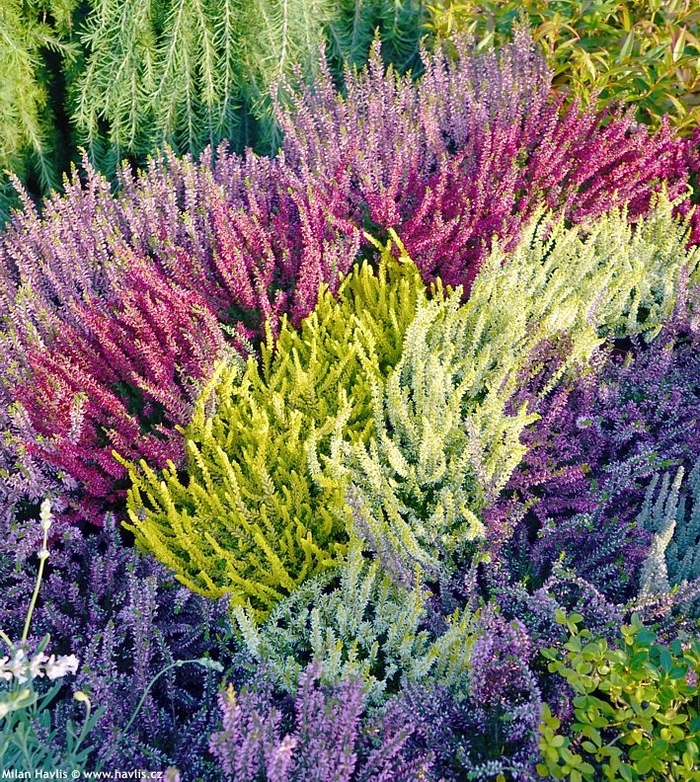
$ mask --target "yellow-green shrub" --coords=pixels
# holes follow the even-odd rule
[[[367,439],[372,428],[371,379],[386,372],[398,361],[404,334],[418,303],[426,299],[426,289],[413,263],[393,259],[387,247],[376,272],[366,263],[352,272],[341,285],[337,301],[326,291],[321,293],[316,310],[295,330],[285,320],[275,346],[268,340],[259,363],[252,356],[244,367],[221,362],[199,398],[191,421],[186,430],[187,476],[171,464],[161,477],[144,463],[128,465],[133,486],[128,499],[129,524],[139,546],[153,551],[189,588],[213,598],[230,592],[234,604],[249,605],[258,617],[310,576],[343,560],[347,539],[343,482],[334,481],[321,488],[310,480],[306,447],[312,438],[326,453],[331,434],[341,427],[351,439]]]

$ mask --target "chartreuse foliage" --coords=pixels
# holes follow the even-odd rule
[[[700,117],[700,11],[695,0],[607,0],[600,2],[580,0],[433,0],[427,5],[430,16],[426,26],[431,35],[443,40],[457,30],[473,32],[480,49],[500,45],[511,36],[515,25],[524,20],[532,29],[533,37],[547,55],[556,86],[584,99],[597,98],[604,106],[612,101],[623,101],[635,105],[640,120],[657,124],[666,113],[679,128],[693,130]]]
[[[329,474],[352,481],[356,491],[355,521],[360,533],[396,574],[402,571],[401,562],[418,564],[437,577],[455,553],[474,553],[473,543],[485,534],[479,514],[500,492],[525,451],[519,436],[536,415],[512,401],[519,389],[546,370],[548,377],[539,390],[540,399],[568,373],[579,371],[606,337],[639,332],[655,333],[674,306],[676,282],[685,257],[682,227],[673,222],[668,201],[661,201],[653,215],[633,232],[620,213],[605,217],[583,232],[542,220],[533,222],[512,255],[497,247],[474,283],[468,302],[460,306],[460,290],[445,298],[421,302],[406,333],[401,358],[396,367],[372,380],[375,431],[369,439],[351,440],[340,427],[333,435]],[[320,469],[312,472],[320,487],[326,487]],[[687,256],[690,264],[697,265],[697,252]]]
[[[262,615],[305,579],[343,560],[347,540],[343,482],[328,482],[322,489],[311,481],[307,461],[308,444],[312,439],[324,453],[332,432],[343,426],[349,439],[367,439],[372,426],[370,379],[386,372],[399,360],[403,336],[419,303],[426,300],[426,289],[415,266],[407,260],[395,261],[386,248],[376,273],[367,263],[355,269],[340,285],[337,302],[327,290],[320,293],[317,307],[297,331],[284,319],[276,344],[263,345],[260,365],[252,356],[244,368],[221,363],[199,399],[186,434],[187,476],[182,478],[172,463],[161,478],[145,464],[128,466],[133,486],[128,498],[129,524],[139,546],[153,551],[188,587],[213,598],[230,592],[234,604],[250,605],[256,615]]]
[[[361,555],[361,542],[353,538],[345,566],[309,580],[274,608],[266,621],[258,628],[240,606],[233,611],[254,666],[265,665],[281,688],[291,694],[296,692],[300,676],[310,662],[319,663],[323,684],[338,685],[349,676],[359,676],[370,701],[376,702],[405,684],[419,682],[428,676],[439,685],[448,687],[456,693],[466,694],[471,646],[477,635],[474,617],[468,610],[458,611],[446,619],[442,633],[436,635],[425,628],[430,593],[419,585],[400,586],[384,570],[378,560],[369,561]]]
[[[557,620],[568,627],[570,636],[562,654],[553,649],[544,649],[543,654],[550,660],[549,671],[565,678],[576,694],[573,699],[574,721],[566,731],[558,732],[562,725],[545,703],[540,731],[543,759],[536,769],[542,777],[572,780],[700,780],[700,690],[698,686],[700,667],[700,641],[696,638],[677,638],[668,645],[659,642],[654,632],[646,628],[635,615],[630,624],[621,626],[619,648],[610,648],[607,642],[578,627],[582,618],[578,613],[567,617],[560,611]]]

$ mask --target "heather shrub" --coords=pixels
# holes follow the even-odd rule
[[[539,402],[524,384],[513,402],[516,406],[528,401],[541,417],[522,433],[527,450],[498,500],[485,511],[485,523],[492,532],[491,549],[512,571],[535,585],[541,583],[559,558],[620,604],[634,597],[639,573],[651,541],[650,532],[637,522],[648,485],[656,472],[680,464],[690,471],[700,455],[700,433],[697,420],[698,354],[692,302],[682,293],[673,318],[667,321],[659,335],[648,344],[635,340],[598,354],[592,374],[562,386]],[[510,540],[504,551],[499,547]]]
[[[147,174],[131,179],[123,172],[121,197],[113,198],[106,180],[91,170],[84,190],[76,177],[65,196],[52,199],[41,218],[29,206],[3,237],[0,305],[5,321],[0,343],[5,368],[3,385],[3,466],[13,478],[7,485],[7,507],[65,486],[82,513],[96,524],[123,494],[126,472],[110,455],[115,446],[126,455],[147,456],[157,465],[182,457],[182,438],[172,427],[188,418],[198,381],[209,374],[216,358],[227,352],[217,321],[224,323],[228,343],[243,355],[264,337],[266,323],[276,333],[281,312],[289,312],[295,324],[314,307],[320,281],[327,281],[332,291],[357,254],[357,231],[343,232],[320,198],[314,197],[282,162],[222,153],[215,169],[172,158],[154,164]],[[55,468],[41,470],[41,460]]]
[[[205,299],[192,291],[183,290],[146,265],[131,265],[127,284],[110,300],[94,299],[73,316],[82,323],[81,331],[67,324],[43,345],[37,345],[27,356],[29,381],[19,382],[14,394],[29,425],[21,434],[28,453],[65,472],[79,482],[81,517],[99,524],[106,508],[125,498],[125,470],[112,456],[113,449],[130,458],[147,457],[154,465],[165,466],[167,459],[181,461],[182,439],[173,427],[186,423],[199,390],[198,383],[228,351],[223,334]]]
[[[284,318],[276,342],[263,344],[260,362],[250,356],[244,370],[228,363],[220,363],[197,401],[192,419],[184,431],[188,470],[183,476],[172,462],[161,475],[145,462],[129,465],[128,529],[134,532],[138,546],[153,551],[187,586],[212,598],[229,593],[234,604],[248,605],[263,616],[273,604],[308,577],[343,560],[347,539],[343,483],[330,480],[321,488],[311,481],[308,454],[311,442],[328,441],[334,430],[344,425],[354,438],[365,438],[371,426],[371,390],[377,376],[398,362],[404,333],[426,291],[416,269],[408,259],[394,260],[387,246],[376,274],[366,262],[343,281],[336,299],[324,289],[314,312],[296,329]]]
[[[150,549],[189,586],[213,597],[230,592],[234,603],[249,603],[263,613],[304,579],[342,558],[348,520],[344,495],[346,483],[353,480],[369,513],[361,533],[400,560],[418,563],[435,573],[443,556],[483,534],[477,515],[504,485],[523,452],[518,436],[530,420],[526,407],[511,415],[505,411],[523,367],[544,342],[563,340],[567,351],[541,393],[549,391],[567,372],[581,366],[606,335],[620,336],[637,331],[654,332],[674,305],[676,281],[685,255],[678,252],[682,229],[672,220],[669,202],[661,202],[657,212],[632,232],[621,214],[599,220],[586,234],[544,221],[533,223],[516,253],[494,252],[466,305],[459,307],[459,293],[425,302],[421,281],[406,258],[396,280],[373,277],[368,267],[351,275],[339,305],[329,296],[296,334],[284,325],[274,355],[268,344],[260,365],[251,357],[244,372],[223,364],[200,398],[187,431],[188,473],[184,480],[171,464],[161,478],[150,465],[130,466],[129,523],[140,547]],[[418,395],[408,404],[406,384],[414,382]],[[382,435],[386,408],[393,435]],[[398,289],[402,284],[415,293],[400,297]],[[370,293],[388,285],[387,294]]]
[[[231,686],[218,697],[223,717],[223,729],[211,737],[210,748],[220,764],[225,779],[234,782],[255,782],[262,779],[272,782],[316,782],[375,779],[410,780],[425,778],[430,765],[429,757],[405,761],[402,751],[411,730],[410,722],[400,724],[365,716],[365,701],[360,681],[349,677],[334,688],[321,686],[318,666],[309,666],[301,676],[293,707],[277,704],[268,688],[245,688],[238,696]]]
[[[605,218],[590,226],[587,233],[536,222],[527,230],[517,250],[508,254],[497,248],[475,282],[468,301],[460,306],[458,294],[420,304],[405,336],[400,360],[378,383],[372,401],[375,430],[368,438],[349,443],[339,428],[334,435],[328,471],[353,484],[356,528],[399,579],[403,563],[419,564],[432,579],[450,571],[449,560],[484,548],[473,543],[489,534],[483,523],[483,510],[495,501],[526,450],[519,437],[536,416],[527,404],[545,397],[558,383],[580,372],[603,339],[641,331],[653,334],[674,306],[674,290],[683,263],[682,230],[677,224],[675,240],[665,230],[674,226],[667,204],[633,233],[620,215]],[[545,365],[548,376],[531,399],[513,405],[513,398],[540,373]],[[320,468],[311,475],[323,487]],[[695,251],[688,256],[691,266],[697,263]],[[657,234],[666,245],[655,244]]]
[[[80,661],[74,655],[45,654],[52,638],[47,634],[31,652],[27,641],[47,559],[48,534],[52,521],[50,502],[44,501],[41,508],[42,545],[38,553],[39,567],[31,599],[27,611],[21,638],[15,642],[0,628],[0,639],[10,655],[0,658],[0,758],[3,769],[11,769],[28,775],[37,770],[72,769],[83,765],[95,748],[91,746],[81,746],[100,713],[91,714],[91,704],[84,692],[76,692],[74,697],[86,705],[86,713],[79,733],[72,721],[66,722],[63,743],[59,738],[50,709],[64,684],[57,680],[76,672]],[[48,690],[37,680],[45,678],[54,683]]]
[[[455,611],[445,619],[435,614],[429,590],[414,584],[408,588],[397,584],[384,572],[378,560],[368,560],[362,554],[360,541],[354,539],[346,561],[341,568],[307,581],[276,606],[259,627],[240,606],[233,611],[246,648],[245,665],[254,670],[263,665],[275,686],[293,694],[307,664],[319,664],[319,681],[336,687],[349,676],[358,677],[369,703],[376,705],[411,682],[417,682],[428,676],[458,693],[466,691],[471,647],[475,639],[474,620],[470,611]]]
[[[409,685],[387,703],[383,710],[397,723],[411,725],[413,729],[406,743],[404,754],[408,757],[429,755],[433,760],[430,779],[457,782],[464,779],[533,778],[535,765],[539,757],[538,736],[542,698],[538,677],[533,665],[537,652],[523,624],[517,620],[507,620],[494,604],[489,604],[480,613],[473,628],[476,640],[471,644],[469,686],[466,691],[457,692],[430,679]]]
[[[640,574],[640,597],[674,595],[676,603],[680,602],[682,592],[700,592],[700,545],[697,513],[700,469],[697,462],[687,479],[687,485],[682,487],[684,468],[679,467],[672,482],[669,473],[665,473],[659,486],[660,474],[656,474],[649,485],[636,524],[654,534]],[[683,613],[687,616],[698,618],[698,600],[683,601]]]
[[[45,748],[58,752],[71,722],[82,728],[86,705],[72,699],[73,692],[84,692],[91,702],[93,717],[99,712],[86,741],[95,748],[86,767],[162,769],[174,763],[190,778],[217,780],[214,762],[207,750],[208,737],[216,727],[218,716],[216,696],[220,677],[201,665],[180,665],[177,661],[208,658],[228,665],[235,650],[225,605],[209,602],[176,584],[164,568],[148,556],[139,555],[129,546],[125,546],[114,518],[109,516],[102,528],[86,534],[57,520],[51,529],[49,558],[27,640],[29,648],[36,649],[45,635],[52,637],[49,651],[58,657],[76,653],[81,659],[74,680],[57,693],[50,709],[55,736],[48,742],[49,733],[39,733]],[[0,605],[0,626],[12,637],[20,638],[25,624],[24,609],[31,599],[36,569],[30,557],[42,543],[33,525],[1,523],[0,590],[5,598]],[[149,689],[149,683],[166,668],[166,672]]]
[[[348,217],[377,235],[394,228],[426,278],[438,276],[448,285],[463,285],[466,292],[491,248],[493,235],[512,243],[542,203],[572,223],[585,223],[609,211],[614,206],[628,205],[630,220],[648,212],[653,193],[666,185],[672,198],[687,199],[689,170],[697,166],[691,142],[675,137],[666,125],[656,132],[637,125],[631,114],[570,105],[550,95],[550,73],[528,36],[522,32],[499,52],[477,53],[464,39],[458,43],[458,56],[453,60],[438,52],[424,55],[424,73],[415,83],[383,65],[377,45],[366,69],[346,73],[344,92],[337,91],[327,67],[313,83],[297,93],[289,108],[277,108],[284,135],[282,147],[287,163],[313,177],[314,187],[342,195],[333,202],[339,216]],[[678,209],[686,212],[690,203],[685,199]]]
[[[549,671],[565,678],[573,691],[574,721],[560,732],[561,723],[544,705],[540,745],[544,757],[537,767],[540,776],[574,780],[615,779],[696,779],[700,775],[698,760],[698,733],[700,729],[697,676],[700,669],[700,647],[696,638],[679,637],[669,645],[657,642],[656,635],[636,617],[620,628],[620,637],[615,647],[578,625],[581,617],[560,615],[558,620],[567,624],[570,635],[562,653],[544,648],[543,653],[550,660]]]
[[[657,125],[666,114],[678,128],[688,132],[693,130],[700,116],[696,99],[700,91],[700,69],[698,65],[700,25],[695,4],[687,0],[663,3],[644,0],[623,0],[591,4],[578,0],[564,2],[491,0],[476,3],[457,0],[438,0],[428,7],[429,17],[426,27],[431,36],[439,41],[449,40],[459,30],[474,35],[480,49],[504,45],[521,22],[530,26],[533,38],[547,58],[555,88],[588,101],[592,99],[604,106],[616,100],[634,105],[639,120]]]

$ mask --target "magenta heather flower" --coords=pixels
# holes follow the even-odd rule
[[[84,188],[76,177],[63,196],[52,197],[40,218],[28,204],[0,240],[0,308],[6,320],[0,338],[0,355],[5,367],[0,419],[4,418],[3,459],[18,486],[10,482],[6,491],[9,506],[46,494],[70,495],[80,514],[98,524],[105,510],[120,502],[125,485],[125,470],[113,459],[113,449],[130,459],[144,458],[157,467],[180,458],[183,440],[175,427],[186,422],[198,384],[227,349],[245,353],[287,312],[296,324],[314,307],[321,282],[333,290],[356,257],[360,232],[332,216],[336,209],[280,160],[230,155],[223,148],[196,164],[170,156],[151,164],[147,172],[136,177],[122,170],[119,197],[113,197],[105,180],[87,166]]]
[[[293,99],[291,108],[278,108],[279,121],[285,133],[282,146],[286,162],[302,172],[325,192],[341,192],[340,214],[378,234],[394,227],[427,278],[439,276],[446,284],[470,286],[496,235],[506,242],[517,239],[522,226],[541,203],[575,223],[588,221],[618,205],[628,205],[631,220],[648,210],[652,193],[666,186],[672,198],[686,199],[678,209],[688,211],[687,189],[689,173],[697,164],[692,142],[675,137],[667,125],[655,134],[636,124],[631,112],[621,113],[611,110],[602,113],[574,104],[568,107],[550,92],[551,75],[524,31],[499,52],[476,53],[465,40],[459,43],[456,62],[439,53],[423,55],[424,73],[416,83],[383,66],[377,43],[367,68],[346,75],[343,95],[334,88],[329,69]],[[700,217],[695,218],[695,239],[700,238]]]

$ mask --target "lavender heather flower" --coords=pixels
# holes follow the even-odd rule
[[[114,518],[109,516],[102,529],[84,533],[76,526],[57,519],[52,526],[53,539],[39,603],[34,612],[28,646],[35,649],[43,635],[51,635],[51,657],[42,664],[48,674],[72,661],[69,655],[75,653],[82,663],[70,684],[73,691],[87,693],[94,707],[105,708],[91,735],[104,766],[128,769],[175,765],[189,778],[217,779],[206,740],[216,726],[219,676],[198,666],[183,666],[160,678],[128,733],[116,744],[116,738],[132,715],[140,697],[153,676],[174,660],[206,656],[230,663],[235,650],[225,604],[208,602],[178,585],[160,564],[124,545]],[[0,625],[12,637],[19,637],[36,574],[36,565],[24,558],[17,567],[15,546],[20,535],[0,524],[0,590],[6,598],[0,606]],[[53,713],[54,725],[63,732],[67,720],[82,721],[85,709],[71,698],[72,690],[65,687]]]
[[[689,302],[697,293],[682,294],[674,317],[650,344],[633,339],[625,346],[612,346],[600,353],[592,365],[592,371],[571,386],[558,389],[536,408],[541,418],[524,432],[523,441],[529,448],[498,501],[486,511],[485,527],[492,531],[493,553],[513,535],[508,551],[502,554],[521,573],[541,582],[559,557],[618,603],[632,598],[639,570],[646,556],[651,536],[635,524],[647,486],[656,469],[678,464],[690,469],[700,455],[700,426],[697,415],[697,398],[700,387],[700,355]],[[516,404],[526,401],[530,392],[524,387]]]
[[[186,419],[192,394],[225,344],[217,321],[228,327],[227,340],[236,351],[245,354],[286,311],[296,324],[313,308],[322,281],[333,290],[356,256],[360,232],[334,216],[334,204],[281,160],[231,155],[223,148],[215,155],[210,151],[199,164],[170,155],[152,163],[146,173],[136,176],[122,169],[119,197],[112,196],[107,182],[85,164],[84,187],[76,173],[63,195],[48,200],[41,218],[28,202],[0,239],[0,361],[3,367],[0,401],[3,465],[11,479],[7,498],[11,507],[50,491],[57,496],[73,494],[84,515],[96,523],[121,496],[126,474],[111,456],[112,448],[162,466],[167,458],[177,461],[183,446],[175,427]]]
[[[225,778],[234,782],[253,782],[261,778],[273,782],[337,782],[373,779],[412,780],[425,779],[430,763],[428,757],[416,756],[407,762],[401,755],[411,731],[411,721],[399,727],[364,714],[364,696],[360,679],[348,678],[333,689],[319,686],[320,667],[312,663],[300,677],[297,695],[292,706],[288,699],[277,699],[264,678],[260,687],[246,687],[238,694],[230,687],[219,695],[224,729],[212,735],[209,748],[221,765]]]

